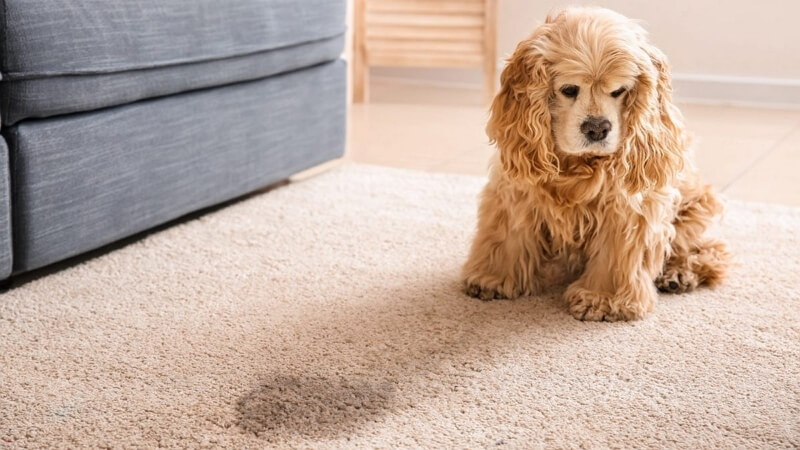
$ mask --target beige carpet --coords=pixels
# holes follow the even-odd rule
[[[685,296],[664,296],[652,316],[635,323],[582,323],[571,318],[556,295],[486,303],[465,297],[459,290],[458,275],[472,232],[481,178],[417,173],[362,166],[349,166],[269,192],[160,232],[112,252],[26,283],[0,296],[0,448],[86,447],[369,448],[426,447],[453,448],[608,447],[743,448],[800,446],[800,209],[732,203],[719,233],[731,240],[739,261],[728,284],[716,291],[704,290]]]

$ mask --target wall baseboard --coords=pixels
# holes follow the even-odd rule
[[[717,75],[691,74],[675,73],[672,78],[676,101],[690,103],[743,106],[785,109],[800,109],[800,79],[753,77],[741,77]],[[381,74],[372,77],[375,81],[415,85],[422,85],[431,87],[479,91],[483,88],[479,83],[462,79],[452,80],[438,79],[431,76],[422,77],[414,76],[393,76]]]

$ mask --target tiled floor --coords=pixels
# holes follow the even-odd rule
[[[429,171],[484,174],[488,160],[493,151],[489,146],[484,131],[486,108],[480,105],[479,96],[472,92],[386,84],[373,85],[372,103],[353,105],[350,112],[350,130],[346,160]],[[749,108],[681,104],[689,128],[694,135],[697,162],[705,178],[729,197],[757,201],[800,205],[800,111],[789,111]]]

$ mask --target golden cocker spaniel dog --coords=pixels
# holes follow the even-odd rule
[[[703,284],[715,285],[723,279],[730,260],[725,244],[703,235],[722,207],[709,186],[701,182],[694,166],[681,116],[671,99],[670,71],[665,56],[647,41],[646,32],[634,22],[610,10],[598,8],[572,8],[550,16],[529,38],[520,43],[503,71],[500,91],[492,103],[487,133],[498,150],[479,206],[477,232],[463,274],[467,294],[483,299],[510,298],[533,294],[558,283],[570,282],[563,295],[573,316],[583,320],[627,320],[640,318],[653,309],[658,290],[683,293]]]

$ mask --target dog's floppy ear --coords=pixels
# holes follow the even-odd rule
[[[641,71],[634,88],[625,101],[627,116],[624,121],[626,128],[622,147],[625,173],[623,180],[626,188],[630,193],[634,193],[664,187],[683,167],[687,138],[684,132],[680,113],[672,102],[672,91],[669,65],[663,53],[645,41],[642,45],[642,61],[637,62]]]
[[[501,89],[494,99],[491,108],[491,114],[486,130],[491,142],[497,144],[503,169],[512,179],[534,181],[541,179],[546,179],[558,173],[558,161],[553,151],[553,142],[549,104],[551,93],[551,83],[544,59],[536,46],[537,40],[545,33],[545,24],[528,39],[521,42],[509,60],[501,76]]]

